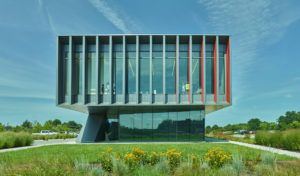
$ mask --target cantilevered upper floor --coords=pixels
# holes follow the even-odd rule
[[[92,113],[114,111],[125,111],[132,108],[139,109],[145,108],[159,111],[178,110],[183,110],[204,109],[208,113],[230,105],[232,101],[231,76],[230,36],[226,35],[85,35],[81,36],[57,36],[57,105],[66,108],[87,113]]]

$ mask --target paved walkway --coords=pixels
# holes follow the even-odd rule
[[[279,149],[263,146],[252,144],[245,143],[234,141],[230,141],[222,140],[211,138],[207,138],[206,137],[205,142],[214,143],[229,143],[247,147],[258,149],[266,151],[269,151],[274,153],[281,154],[293,157],[300,159],[300,153],[298,152],[289,151],[285,150]],[[60,139],[51,139],[47,141],[41,140],[35,140],[32,146],[19,147],[15,148],[5,149],[1,149],[0,152],[5,152],[21,150],[32,148],[37,148],[37,147],[53,145],[66,144],[76,144],[75,139],[64,139],[66,140]],[[134,142],[128,142],[124,143],[120,142],[113,142],[109,144],[134,144]],[[157,143],[183,143],[181,142],[154,142]],[[105,142],[101,142],[103,143],[87,143],[90,144],[108,144]],[[148,143],[154,143],[152,142],[144,142],[145,144]],[[188,143],[192,143],[190,142],[185,142]]]
[[[287,155],[288,156],[295,157],[299,159],[300,159],[300,153],[298,152],[289,151],[275,148],[269,147],[258,145],[245,143],[234,141],[229,141],[229,143],[235,144],[237,145],[244,146],[257,149],[263,150],[279,154]]]

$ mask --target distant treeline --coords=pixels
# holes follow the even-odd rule
[[[292,111],[287,111],[286,113],[278,118],[276,122],[270,122],[262,121],[258,118],[254,118],[250,119],[247,123],[231,124],[229,124],[223,127],[219,127],[218,125],[208,126],[206,126],[206,133],[209,133],[213,131],[228,131],[247,130],[251,131],[262,130],[277,130],[296,129],[300,129],[300,112]]]
[[[7,125],[2,125],[4,124],[0,123],[0,132],[5,131],[12,131],[17,132],[24,131],[32,133],[40,133],[41,130],[45,130],[62,131],[68,131],[79,132],[82,127],[82,125],[73,121],[63,122],[63,123],[58,119],[54,119],[56,120],[50,120],[46,121],[43,125],[37,121],[31,122],[27,120],[26,120],[20,125],[13,126]]]

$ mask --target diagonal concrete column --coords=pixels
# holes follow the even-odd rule
[[[106,114],[89,114],[89,115],[85,124],[82,128],[76,140],[76,143],[91,143],[96,142],[105,141],[105,132],[107,131],[106,126],[107,128],[106,122],[107,124],[107,119],[105,115]]]

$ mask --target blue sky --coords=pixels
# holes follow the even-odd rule
[[[14,125],[22,123],[25,119],[43,122],[49,119],[59,118],[63,121],[73,120],[83,123],[88,115],[55,107],[56,47],[56,35],[127,33],[204,34],[228,34],[232,35],[233,83],[233,106],[207,115],[206,120],[206,125],[247,122],[251,118],[257,117],[266,121],[274,121],[288,110],[300,111],[300,48],[300,1],[294,0],[285,1],[275,0],[254,0],[250,1],[238,0],[233,1],[223,0],[189,0],[185,1],[167,0],[152,0],[148,1],[134,0],[121,1],[113,0],[2,0],[0,4],[0,123]]]

